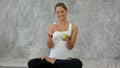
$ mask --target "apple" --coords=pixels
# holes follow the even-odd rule
[[[69,36],[66,34],[62,34],[61,38],[64,40],[67,40],[65,39]]]

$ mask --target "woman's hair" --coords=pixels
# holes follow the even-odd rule
[[[67,12],[67,8],[65,4],[61,2],[59,2],[55,5],[54,10],[56,10],[56,8],[60,6],[61,7],[65,9]]]

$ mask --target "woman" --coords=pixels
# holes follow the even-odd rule
[[[75,58],[73,58],[70,54],[70,50],[72,50],[74,46],[77,36],[78,32],[78,27],[74,24],[68,22],[66,18],[67,14],[67,8],[64,3],[60,2],[56,4],[54,9],[57,17],[58,19],[59,20],[55,23],[48,25],[47,30],[47,45],[49,49],[50,47],[51,51],[49,57],[45,56],[41,57],[42,58],[37,58],[33,59],[28,62],[28,67],[31,68],[82,68],[82,63],[79,59]],[[61,35],[65,34],[64,35],[64,36]]]

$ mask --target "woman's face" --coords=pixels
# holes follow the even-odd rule
[[[57,16],[59,20],[63,20],[66,19],[67,12],[63,7],[59,6],[57,7],[56,8],[55,13],[56,11],[56,16]]]

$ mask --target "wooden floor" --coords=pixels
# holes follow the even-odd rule
[[[83,63],[83,68],[120,68],[120,60],[84,60],[86,59],[80,61],[84,62]],[[0,68],[28,68],[26,67],[20,67],[14,66],[16,67],[12,66],[0,66]]]

